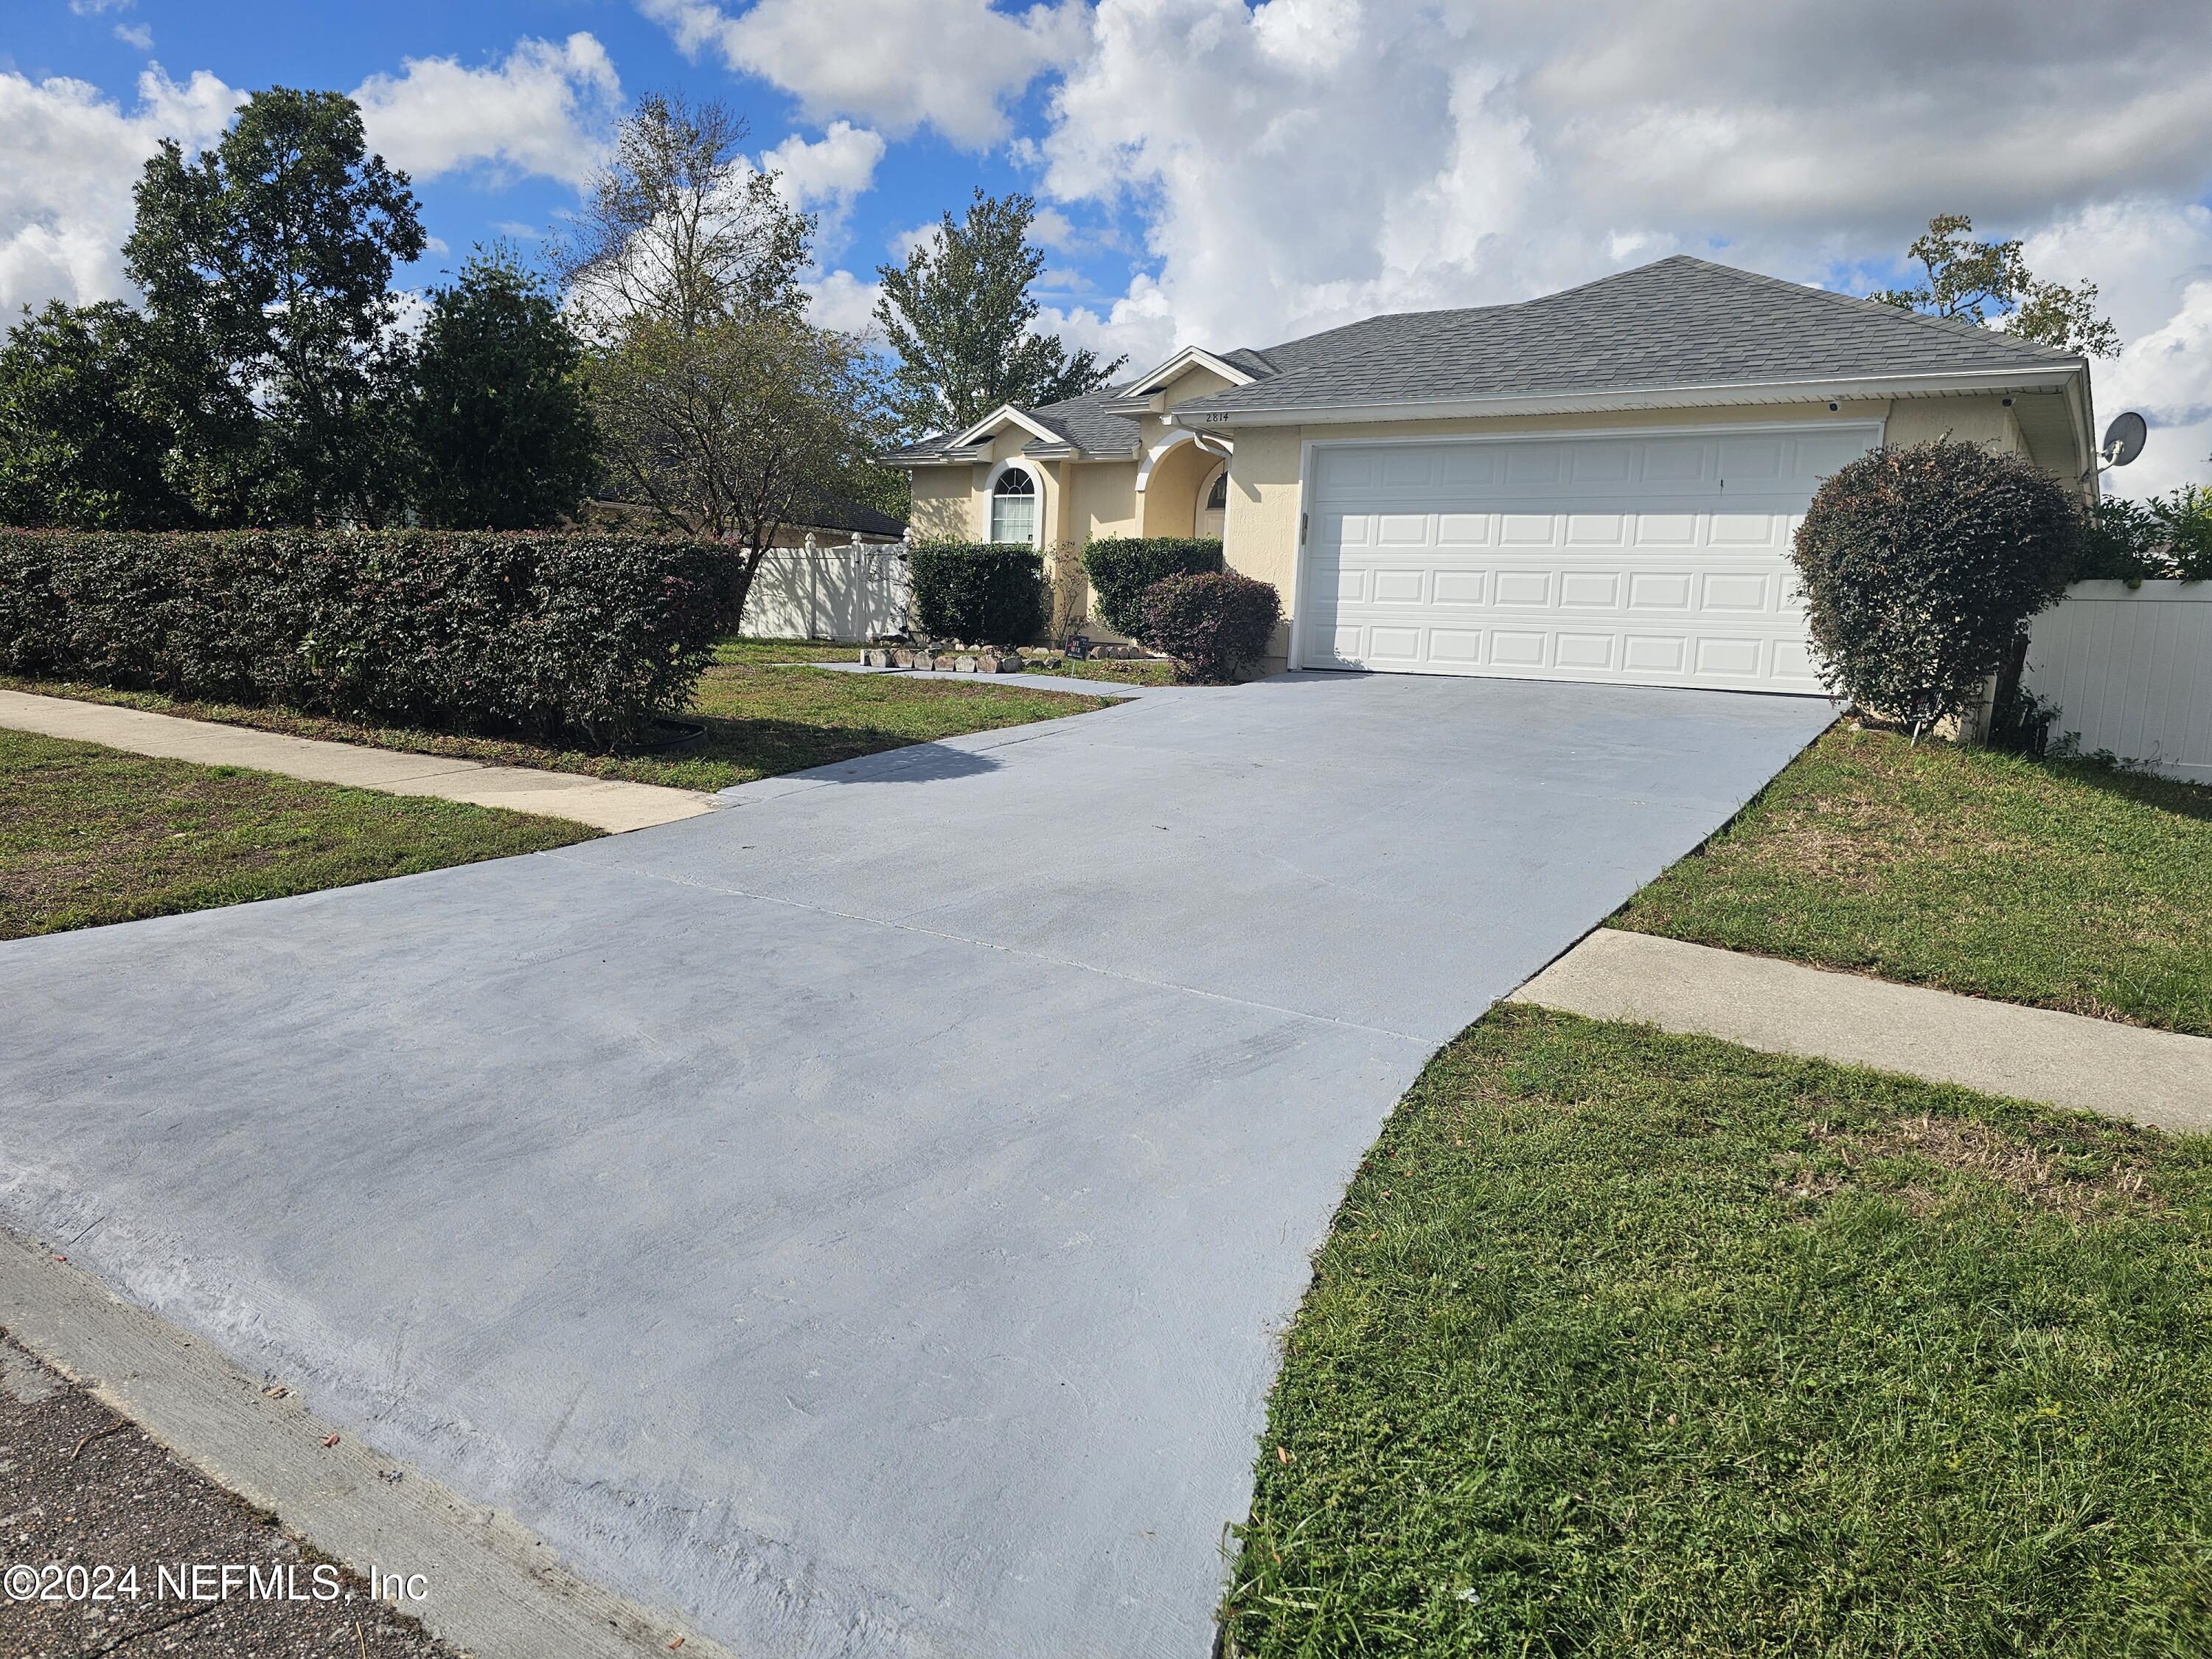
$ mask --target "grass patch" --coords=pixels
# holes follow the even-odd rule
[[[1249,1656],[2204,1655],[2212,1642],[2212,1144],[1639,1028],[1511,1006],[1495,1011],[1431,1061],[1353,1181],[1286,1346],[1227,1613],[1237,1650]]]
[[[1063,657],[1054,666],[1024,670],[1030,672],[1079,679],[1140,685],[1168,685],[1175,684],[1172,663],[1140,659],[1090,659],[1079,660]]]
[[[0,939],[305,892],[571,844],[599,833],[566,821],[433,799],[396,797],[245,770],[128,755],[98,746],[0,729]]]
[[[1820,739],[1701,854],[1682,860],[1633,898],[1613,926],[1966,993],[2212,1036],[2212,789],[2080,763],[2042,762],[1934,742],[1914,747],[1892,733],[1838,730]]]
[[[685,715],[708,728],[702,740],[666,755],[596,756],[529,740],[398,728],[267,708],[185,701],[152,693],[0,677],[0,684],[15,689],[255,728],[392,749],[709,791],[914,744],[1095,710],[1110,700],[1096,696],[932,678],[812,672],[804,663],[856,659],[857,649],[781,641],[732,640],[716,647],[716,661],[703,672]]]

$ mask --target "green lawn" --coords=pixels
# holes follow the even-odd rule
[[[570,844],[599,834],[581,823],[431,799],[395,797],[232,769],[133,756],[94,745],[0,729],[0,939],[304,892]]]
[[[2087,763],[2042,762],[1931,742],[1912,747],[1893,733],[1838,730],[1820,740],[1701,854],[1683,860],[1631,901],[1613,926],[1948,989],[2212,1036],[2212,789],[2112,770]]]
[[[1287,1343],[1227,1609],[1237,1652],[1256,1656],[2160,1656],[2212,1653],[2212,1146],[1712,1042],[1510,1006],[1494,1011],[1431,1063],[1353,1182]]]
[[[1144,659],[1074,659],[1062,658],[1054,666],[1026,671],[1041,674],[1110,683],[1150,685],[1174,684],[1174,670],[1171,663]]]
[[[271,709],[186,702],[155,694],[1,678],[12,689],[76,697],[316,738],[708,791],[918,743],[1096,710],[1111,701],[1100,696],[996,685],[971,678],[870,676],[811,672],[805,662],[856,659],[857,648],[735,639],[720,645],[684,714],[708,727],[704,739],[665,755],[596,756],[525,740],[379,726]]]
[[[861,648],[856,646],[837,646],[802,641],[744,638],[724,641],[717,649],[717,662],[757,665],[772,663],[805,663],[858,660]],[[1022,672],[1040,675],[1124,684],[1163,685],[1174,684],[1171,663],[1146,659],[1073,659],[1062,657],[1050,667],[1028,666]]]

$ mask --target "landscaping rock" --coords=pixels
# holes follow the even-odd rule
[[[890,654],[895,666],[909,670],[916,665],[917,653],[910,647],[900,647],[893,650]]]
[[[952,665],[955,672],[964,673],[975,673],[978,668],[978,659],[971,655],[963,654],[956,659]]]
[[[939,665],[936,653],[924,648],[913,653],[912,666],[918,671],[933,671]]]

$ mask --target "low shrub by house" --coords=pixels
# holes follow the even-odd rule
[[[1221,572],[1223,566],[1222,542],[1217,538],[1133,538],[1094,539],[1085,545],[1083,555],[1084,568],[1097,597],[1097,617],[1110,628],[1133,638],[1141,637],[1146,594],[1153,585],[1172,575]]]
[[[1138,637],[1174,659],[1179,681],[1218,684],[1235,678],[1243,670],[1265,658],[1281,615],[1279,596],[1273,586],[1237,573],[1216,572],[1170,576],[1154,584],[1146,593]]]
[[[1793,556],[1805,592],[1808,631],[1825,676],[1863,707],[1890,717],[1929,723],[1961,712],[2016,647],[2027,618],[2058,599],[2078,564],[2082,514],[2068,486],[2018,456],[1997,454],[1971,443],[1942,441],[1914,447],[1875,450],[1823,481],[1796,537]]]
[[[1031,642],[1043,624],[1042,555],[1019,544],[939,542],[915,545],[909,559],[915,623],[925,634],[970,644],[1017,646]]]
[[[593,747],[610,747],[645,726],[656,711],[682,706],[709,656],[734,592],[735,566],[726,550],[713,543],[610,534],[541,534],[402,530],[370,532],[291,530],[206,533],[0,532],[0,668],[27,675],[400,724],[580,738]]]

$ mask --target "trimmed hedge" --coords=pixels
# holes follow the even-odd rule
[[[22,674],[407,725],[580,738],[596,747],[611,747],[687,701],[735,595],[737,563],[719,544],[619,535],[388,531],[371,533],[300,530],[208,533],[0,532],[0,666]]]
[[[1034,641],[1043,622],[1042,555],[1025,545],[939,541],[915,545],[909,558],[915,623],[924,634],[975,645],[1019,646]]]
[[[1273,586],[1237,573],[1219,572],[1170,576],[1154,584],[1145,594],[1141,638],[1174,659],[1179,682],[1219,683],[1233,679],[1245,667],[1265,658],[1281,616],[1279,596]]]
[[[1219,573],[1223,568],[1222,541],[1209,538],[1098,538],[1085,544],[1082,563],[1097,598],[1097,616],[1106,625],[1132,638],[1143,638],[1145,595],[1154,584],[1173,575]]]
[[[1877,449],[1824,479],[1795,538],[1792,556],[1804,587],[1808,630],[1826,678],[1863,708],[1887,718],[1931,723],[1967,708],[1986,678],[2003,666],[2031,616],[2058,599],[2079,563],[2082,514],[2071,490],[2021,457],[1996,454],[1972,443],[1942,441],[1909,447]]]

